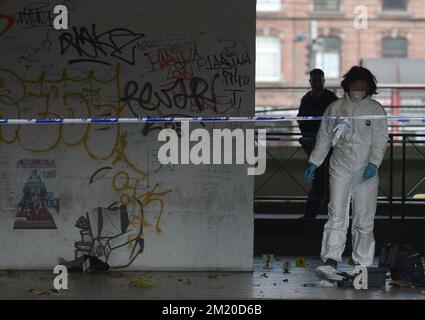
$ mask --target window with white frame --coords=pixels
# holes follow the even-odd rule
[[[314,10],[317,11],[338,11],[340,7],[339,6],[339,0],[315,0],[314,3]]]
[[[394,57],[402,58],[406,58],[407,56],[407,40],[403,38],[385,38],[382,42],[382,56],[385,58],[396,58]]]
[[[322,37],[317,40],[317,45],[314,50],[314,67],[319,68],[323,70],[326,78],[335,79],[340,78],[340,40],[335,37]]]
[[[281,0],[257,0],[257,11],[277,11],[281,10]]]
[[[406,0],[383,0],[383,2],[382,7],[384,11],[403,11],[407,10],[407,7]]]
[[[266,37],[260,36],[256,38],[256,82],[273,82],[281,80],[281,72],[280,68],[281,54],[280,39],[277,37]]]

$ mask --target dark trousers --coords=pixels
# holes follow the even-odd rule
[[[315,172],[315,176],[312,182],[312,186],[310,190],[305,208],[304,217],[315,218],[319,212],[320,206],[322,201],[324,201],[327,208],[329,201],[329,164],[330,158],[332,154],[332,149],[326,157],[321,166],[318,167]],[[309,158],[312,151],[312,147],[308,146],[302,146]]]

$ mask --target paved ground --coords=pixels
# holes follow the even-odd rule
[[[271,263],[270,268],[266,269],[263,261],[258,256],[255,260],[255,270],[251,273],[217,273],[195,272],[122,272],[116,271],[103,274],[70,274],[69,281],[69,289],[56,292],[52,289],[54,276],[53,272],[41,271],[0,271],[0,299],[148,299],[425,299],[425,295],[421,295],[421,290],[412,288],[395,288],[390,286],[380,289],[370,289],[366,291],[358,291],[350,288],[324,287],[309,287],[304,284],[318,284],[313,272],[314,268],[320,262],[317,258],[307,257],[307,268],[295,268],[295,257],[282,257]],[[148,280],[141,284],[154,286],[133,287],[130,282],[141,278]],[[289,274],[283,273],[282,266],[287,261],[291,263],[291,269]],[[351,271],[349,265],[344,265],[340,267],[344,271]]]

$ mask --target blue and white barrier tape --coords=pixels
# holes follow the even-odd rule
[[[294,117],[276,116],[270,116],[266,117],[262,116],[242,117],[152,117],[130,118],[66,118],[62,119],[52,118],[48,119],[40,118],[18,119],[0,119],[0,125],[18,125],[41,124],[76,124],[99,123],[132,123],[179,122],[277,122],[300,121],[323,120],[330,120],[335,119],[339,120],[352,119],[365,120],[382,119],[386,119],[390,121],[408,122],[415,121],[419,121],[425,123],[425,117],[391,116],[383,116],[375,115],[373,116],[349,116],[345,117],[329,116],[318,116],[302,117],[298,116]]]

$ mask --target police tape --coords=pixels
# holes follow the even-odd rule
[[[339,120],[351,119],[356,120],[385,120],[403,122],[408,122],[419,121],[425,123],[425,117],[403,116],[363,115],[365,116],[297,116],[293,117],[285,116],[267,116],[235,117],[149,117],[127,118],[48,118],[32,118],[10,119],[0,119],[0,125],[19,125],[42,124],[83,124],[92,123],[99,124],[136,123],[156,123],[161,122],[166,123],[189,122],[283,122],[296,121]]]

